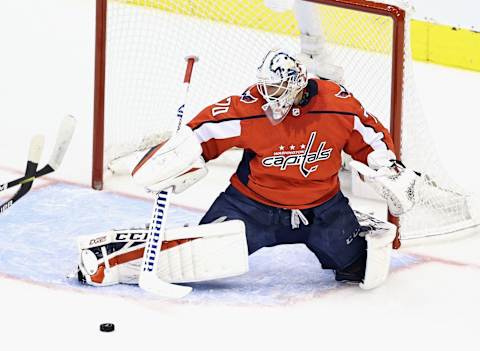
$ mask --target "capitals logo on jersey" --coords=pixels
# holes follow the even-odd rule
[[[311,132],[307,145],[303,144],[301,146],[301,150],[294,151],[295,146],[292,144],[290,151],[283,151],[282,146],[280,152],[274,153],[274,156],[267,157],[262,159],[262,165],[266,167],[279,167],[282,171],[287,169],[290,166],[298,166],[301,173],[306,179],[310,174],[318,169],[318,165],[311,166],[309,165],[318,161],[329,159],[333,148],[326,148],[326,142],[322,140],[317,150],[312,150],[316,136],[316,132]]]

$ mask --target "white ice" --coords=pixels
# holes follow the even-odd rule
[[[371,350],[438,349],[478,350],[476,334],[478,317],[480,311],[480,235],[401,249],[395,256],[391,274],[384,286],[372,291],[362,291],[358,287],[335,284],[327,272],[310,270],[313,261],[309,253],[301,247],[292,246],[285,251],[264,251],[251,258],[253,276],[197,286],[197,294],[182,302],[162,301],[143,294],[132,294],[132,289],[100,291],[64,284],[58,272],[68,272],[74,264],[66,254],[74,249],[74,243],[65,239],[65,234],[80,234],[103,227],[96,222],[97,214],[105,221],[102,209],[115,221],[122,215],[121,206],[136,205],[131,214],[140,222],[149,216],[149,204],[142,191],[124,179],[110,181],[105,194],[89,190],[91,161],[94,0],[1,1],[0,12],[0,183],[22,174],[30,137],[38,132],[46,135],[45,153],[50,152],[60,118],[67,113],[78,117],[78,128],[62,168],[53,176],[35,183],[33,191],[1,217],[0,272],[0,350],[48,349],[52,350],[149,348],[229,350],[262,349],[366,349]],[[475,189],[478,177],[477,144],[480,116],[477,106],[480,74],[416,62],[415,70],[419,92],[441,159],[454,179],[469,189]],[[197,186],[175,198],[174,203],[198,209],[191,212],[199,215],[227,185],[231,168],[217,168]],[[39,263],[39,272],[22,271],[31,261],[42,257],[45,252],[45,263]],[[98,328],[101,322],[114,322],[117,330],[110,334],[99,333]],[[14,263],[2,256],[16,251]],[[46,282],[35,281],[29,274],[44,277]],[[59,248],[56,259],[48,247]],[[129,198],[119,194],[120,190],[138,198]],[[18,271],[9,272],[10,265]]]

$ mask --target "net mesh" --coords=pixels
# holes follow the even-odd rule
[[[403,239],[413,239],[422,237],[455,233],[459,231],[474,229],[480,224],[480,206],[478,195],[464,188],[452,180],[447,169],[440,159],[431,135],[427,120],[423,113],[422,107],[417,95],[413,71],[413,65],[410,40],[405,40],[404,79],[403,86],[404,92],[401,142],[401,151],[402,159],[408,167],[420,171],[425,175],[419,198],[420,202],[416,204],[414,209],[400,217],[400,224]],[[410,38],[410,24],[409,15],[412,11],[407,11],[407,16],[405,34],[406,38]]]
[[[200,57],[194,73],[185,115],[187,121],[204,107],[228,96],[241,94],[244,89],[255,82],[255,69],[267,51],[275,47],[287,48],[296,52],[300,52],[299,29],[294,10],[278,13],[265,6],[262,0],[147,0],[109,0],[107,15],[107,40],[105,134],[105,164],[127,153],[134,147],[145,142],[151,134],[174,128],[176,112],[183,95],[184,57],[194,54]],[[327,44],[326,49],[333,64],[343,67],[345,85],[371,113],[380,119],[385,126],[390,127],[392,71],[392,43],[393,21],[391,17],[330,6],[314,4],[312,10]],[[407,166],[424,171],[434,180],[425,187],[423,201],[412,211],[400,218],[402,238],[422,236],[451,231],[479,224],[470,204],[473,200],[447,178],[429,141],[427,125],[415,95],[409,41],[409,26],[407,21],[406,37],[402,139],[402,159]],[[222,159],[231,159],[230,153]]]

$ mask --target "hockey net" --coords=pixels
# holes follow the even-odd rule
[[[201,57],[194,74],[185,115],[187,120],[191,118],[204,107],[228,96],[241,94],[244,89],[255,82],[255,69],[269,48],[280,47],[300,52],[299,29],[294,9],[281,12],[272,10],[261,0],[97,0],[97,28],[94,151],[92,186],[98,189],[102,188],[104,172],[114,168],[115,162],[135,150],[148,147],[155,143],[164,131],[172,129],[182,92],[183,64],[184,57],[193,54]],[[315,0],[308,2],[326,41],[326,60],[344,69],[344,84],[362,103],[366,109],[381,120],[391,131],[403,162],[409,167],[426,173],[433,181],[427,186],[421,202],[410,212],[400,218],[400,230],[403,239],[416,238],[457,232],[476,227],[479,223],[473,198],[453,184],[441,167],[429,137],[429,132],[414,90],[409,34],[408,8],[404,6],[395,7],[363,0]],[[222,157],[223,163],[234,165],[238,158],[231,152]]]

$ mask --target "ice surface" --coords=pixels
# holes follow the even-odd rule
[[[0,272],[21,279],[54,286],[61,286],[98,293],[149,299],[156,297],[143,293],[137,286],[124,285],[104,288],[87,287],[65,276],[76,266],[78,255],[75,239],[78,235],[97,233],[114,228],[142,227],[149,220],[148,215],[151,209],[151,202],[108,192],[97,192],[84,187],[59,183],[36,191],[5,214],[0,223],[0,231],[10,239],[0,243]],[[250,258],[251,271],[243,276],[201,283],[192,284],[194,292],[181,301],[184,303],[205,304],[212,303],[230,305],[281,305],[304,301],[345,286],[334,281],[332,272],[322,270],[315,256],[302,244],[261,249]],[[176,206],[172,206],[169,214],[168,227],[172,228],[187,225],[195,225],[201,217],[202,212]],[[402,254],[398,254],[392,265],[393,270],[424,262],[423,258]]]

